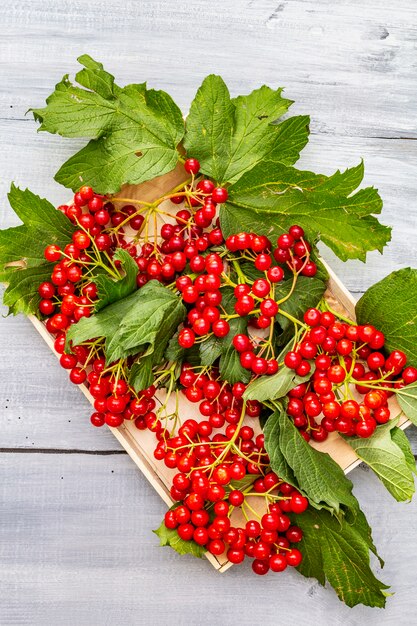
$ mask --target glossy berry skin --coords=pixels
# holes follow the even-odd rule
[[[44,253],[44,255],[46,260],[52,262],[58,261],[61,257],[61,251],[59,247],[55,245],[49,245],[45,248]]]
[[[301,563],[302,559],[302,554],[298,549],[294,548],[292,549],[286,553],[286,558],[287,564],[293,567],[297,567]]]
[[[270,557],[269,562],[270,569],[275,572],[281,572],[285,570],[287,566],[288,565],[287,560],[284,555],[279,554],[275,554]]]
[[[184,165],[184,169],[189,173],[191,173],[195,175],[199,172],[200,168],[200,164],[198,160],[194,158],[189,158],[185,161]]]
[[[42,299],[51,299],[55,294],[56,290],[54,285],[50,282],[44,282],[39,285],[38,292]]]
[[[245,316],[249,314],[253,310],[255,306],[255,302],[251,295],[244,295],[239,297],[234,306],[236,313],[240,316]]]
[[[226,189],[221,187],[217,187],[213,189],[212,193],[212,197],[213,201],[220,204],[225,202],[228,198],[228,193]]]

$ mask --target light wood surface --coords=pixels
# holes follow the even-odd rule
[[[76,56],[86,51],[103,62],[122,84],[147,79],[152,87],[167,89],[185,112],[202,77],[211,71],[222,74],[234,94],[247,92],[262,82],[286,86],[286,95],[295,101],[294,112],[312,114],[312,138],[300,161],[300,167],[328,173],[366,159],[366,183],[378,187],[384,199],[383,221],[395,227],[392,241],[383,257],[372,253],[366,266],[358,262],[340,263],[326,249],[323,254],[355,297],[392,270],[409,265],[417,267],[417,127],[415,119],[416,80],[417,5],[411,0],[372,2],[368,0],[343,0],[334,4],[324,0],[171,1],[71,0],[4,0],[1,5],[0,72],[0,166],[0,221],[2,227],[18,223],[7,204],[6,193],[11,179],[60,204],[68,194],[51,179],[61,163],[83,143],[36,133],[36,124],[24,113],[30,106],[40,106],[64,73],[77,71]],[[384,577],[396,591],[385,612],[359,607],[351,611],[342,606],[333,593],[293,573],[254,579],[246,567],[234,567],[222,577],[207,564],[157,548],[157,538],[149,532],[159,524],[165,506],[108,431],[91,429],[88,422],[89,406],[27,320],[11,318],[0,321],[0,617],[0,624],[140,624],[229,625],[261,623],[316,624],[415,624],[417,605],[414,584],[417,561],[417,500],[410,505],[395,504],[371,472],[359,467],[351,475],[357,493],[373,527],[375,539],[386,562]],[[407,430],[417,452],[416,430]]]

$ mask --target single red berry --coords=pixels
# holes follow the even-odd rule
[[[236,313],[240,316],[245,316],[249,314],[253,310],[255,306],[255,302],[252,296],[248,295],[245,295],[238,298],[234,306]]]
[[[60,249],[59,246],[51,244],[46,247],[44,251],[44,256],[47,261],[53,262],[57,261],[61,258],[61,254],[62,254]]]
[[[288,564],[285,556],[278,553],[272,555],[269,560],[269,565],[271,570],[275,572],[281,572],[285,570]]]
[[[218,187],[213,189],[212,193],[212,197],[213,201],[220,204],[225,202],[228,198],[228,193],[226,189],[221,187]]]
[[[290,504],[291,502],[291,509],[294,513],[298,514],[302,513],[307,509],[308,505],[308,501],[305,497],[298,493],[294,493],[291,497]]]
[[[277,240],[277,244],[279,248],[286,250],[292,247],[294,243],[294,238],[290,235],[286,233],[285,233],[281,235],[280,235]]]
[[[268,281],[268,280],[260,278],[260,279],[255,280],[253,285],[252,286],[252,292],[254,295],[258,297],[263,298],[269,294],[271,287]]]
[[[261,314],[267,317],[274,317],[277,315],[278,311],[279,308],[277,303],[271,298],[266,298],[268,299],[263,300],[260,305]]]
[[[286,551],[285,559],[286,557],[287,564],[293,567],[297,567],[302,561],[302,554],[298,549],[294,548],[287,552]]]
[[[200,164],[198,160],[194,158],[189,158],[185,161],[184,165],[184,169],[189,173],[191,173],[195,175],[199,172],[200,168]]]

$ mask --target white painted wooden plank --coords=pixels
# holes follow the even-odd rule
[[[113,624],[117,623],[164,626],[169,623],[187,626],[277,624],[283,620],[291,626],[331,625],[376,624],[414,624],[417,605],[412,572],[417,569],[417,552],[412,549],[416,536],[417,501],[407,507],[393,501],[371,472],[359,469],[352,473],[355,490],[374,529],[374,538],[386,563],[384,571],[375,566],[376,574],[391,584],[395,595],[390,598],[385,612],[362,607],[350,610],[340,603],[331,589],[324,589],[312,580],[304,579],[294,571],[257,578],[249,571],[249,563],[233,568],[223,575],[219,574],[204,560],[180,557],[168,549],[159,548],[157,539],[150,531],[158,526],[166,507],[127,456],[4,454],[0,457],[1,524],[0,529],[0,600],[2,625],[27,624],[34,626],[57,624],[70,625]],[[239,602],[240,598],[250,598],[250,602]]]
[[[289,96],[297,101],[296,111],[312,113],[315,117],[314,128],[324,133],[388,137],[417,136],[414,111],[417,80],[415,69],[415,46],[417,39],[417,5],[410,0],[370,2],[343,0],[335,3],[324,0],[252,0],[248,1],[196,0],[191,4],[186,0],[127,2],[120,0],[91,0],[87,3],[76,0],[3,0],[0,19],[2,26],[0,53],[3,63],[1,91],[2,117],[22,117],[29,106],[39,106],[63,74],[76,70],[75,57],[87,51],[103,61],[122,83],[148,80],[152,85],[171,91],[181,106],[187,107],[199,82],[209,72],[222,73],[234,93],[240,93],[264,83],[287,86]]]
[[[55,356],[25,317],[18,316],[0,320],[0,342],[2,358],[0,360],[0,448],[48,448],[96,450],[121,450],[121,447],[107,428],[98,429],[92,426],[89,420],[92,410],[91,405],[75,386],[68,381],[68,373],[59,366]]]
[[[409,265],[417,267],[417,142],[411,141],[322,136],[314,135],[303,152],[298,167],[329,174],[339,168],[355,165],[363,158],[366,167],[364,184],[373,185],[379,189],[384,201],[384,206],[381,221],[394,227],[392,241],[386,249],[383,257],[377,252],[369,254],[366,266],[359,262],[342,263],[327,249],[323,249],[323,254],[346,286],[353,292],[357,294],[393,270]],[[68,200],[68,191],[52,179],[59,166],[82,144],[76,141],[36,132],[34,122],[5,122],[0,120],[0,130],[3,148],[0,154],[0,227],[17,224],[18,220],[9,207],[6,195],[12,180],[21,186],[26,187],[58,204]]]

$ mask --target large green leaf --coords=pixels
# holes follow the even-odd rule
[[[283,365],[276,374],[269,376],[262,376],[252,382],[247,388],[244,394],[245,400],[257,400],[261,402],[269,400],[279,399],[287,395],[289,391],[298,385],[310,379],[311,372],[305,377],[298,376],[294,370]]]
[[[356,306],[356,316],[360,324],[371,323],[384,333],[386,340],[385,345],[390,352],[395,349],[402,350],[407,354],[409,364],[417,367],[417,269],[405,268],[392,273],[368,289],[358,302]]]
[[[399,419],[394,419],[383,425],[380,425],[372,436],[368,438],[345,438],[360,459],[366,463],[376,474],[394,498],[398,501],[409,501],[415,491],[413,474],[416,472],[415,461],[413,470],[410,466],[410,457],[411,449],[408,443],[407,458],[404,451],[405,443],[403,439],[400,447],[391,435],[400,429],[395,428]],[[401,437],[397,434],[397,440]]]
[[[265,439],[265,448],[268,454],[271,467],[280,478],[286,482],[299,489],[300,487],[292,469],[289,465],[280,447],[280,425],[279,410],[268,417],[267,421],[263,427],[263,431]]]
[[[288,109],[292,102],[282,97],[282,89],[273,90],[265,85],[248,95],[231,99],[228,88],[220,76],[210,75],[204,80],[193,101],[187,118],[184,145],[189,155],[199,159],[203,173],[212,177],[220,184],[237,181],[244,173],[260,162],[269,161],[291,165],[295,163],[308,139],[308,130],[309,118],[305,116],[294,117],[277,124],[276,122]]]
[[[178,554],[183,555],[188,554],[200,558],[205,554],[205,548],[192,540],[187,541],[180,538],[176,529],[168,529],[163,521],[158,529],[153,531],[159,538],[161,546],[168,546],[174,549]]]
[[[345,508],[355,511],[358,507],[358,503],[352,492],[352,484],[338,464],[326,453],[320,452],[312,447],[305,441],[282,407],[270,416],[267,422],[268,429],[265,434],[265,445],[270,457],[282,455],[291,470],[300,488],[315,508],[327,508],[337,514],[342,513]],[[278,474],[281,467],[282,462],[280,458],[279,467],[275,468],[271,462],[271,466]]]
[[[153,355],[153,363],[160,361],[170,338],[186,314],[185,308],[179,298],[157,281],[150,281],[144,287],[125,298],[107,306],[99,312],[89,318],[83,318],[76,324],[72,325],[67,334],[67,346],[71,340],[73,345],[77,345],[89,339],[100,337],[105,338],[105,352],[108,363],[143,351],[145,355]]]
[[[340,599],[350,607],[360,604],[375,607],[384,607],[387,594],[388,587],[377,579],[370,568],[370,562],[369,551],[375,551],[369,532],[369,528],[363,515],[357,515],[351,523],[345,516],[339,520],[324,509],[316,510],[310,508],[302,514],[295,516],[294,521],[303,531],[303,538],[298,547],[303,555],[303,560],[298,569],[305,577],[315,577],[323,586],[326,580],[333,586]]]
[[[39,315],[39,304],[41,300],[38,291],[38,287],[42,282],[50,280],[51,274],[51,268],[50,264],[44,264],[34,267],[15,269],[4,274],[4,279],[7,284],[7,288],[3,295],[3,304],[9,307],[9,313],[14,315],[21,313],[27,315],[34,314]]]
[[[392,440],[402,451],[404,455],[405,460],[409,468],[413,474],[416,474],[416,461],[413,452],[411,448],[410,442],[404,431],[398,427],[394,427],[391,432],[391,436]]]
[[[273,239],[287,230],[294,223],[302,226],[310,240],[320,239],[327,245],[343,260],[354,258],[365,260],[367,251],[376,250],[381,251],[390,239],[390,228],[381,225],[373,215],[381,213],[382,201],[376,190],[370,187],[355,191],[363,177],[363,164],[328,177],[274,163],[263,163],[254,167],[229,189],[229,200],[221,207],[220,216],[221,226],[225,237],[240,231],[253,232],[266,235]]]
[[[169,95],[162,91],[148,90],[145,84],[133,84],[120,88],[114,82],[114,77],[103,69],[103,65],[84,54],[78,60],[85,67],[76,76],[76,80],[84,89],[73,85],[66,75],[56,86],[55,91],[48,97],[46,108],[33,110],[34,118],[42,123],[39,129],[67,137],[84,137],[92,140],[62,166],[56,175],[55,180],[76,191],[82,184],[91,185],[97,193],[116,193],[124,183],[138,184],[171,171],[178,162],[177,147],[183,137],[184,125],[181,112]]]
[[[120,349],[129,351],[137,346],[147,346],[147,355],[156,351],[162,355],[171,336],[185,317],[186,311],[182,301],[167,288],[161,285],[158,281],[152,280],[139,290],[137,305],[126,313],[116,333],[111,337],[107,347],[107,356],[110,361],[116,359]]]
[[[71,237],[76,227],[60,212],[56,210],[52,204],[36,195],[27,189],[22,190],[12,184],[8,196],[10,204],[16,215],[22,220],[23,225],[0,230],[0,272],[1,280],[9,284],[4,294],[3,301],[9,308],[10,313],[39,314],[38,308],[40,300],[38,289],[40,283],[49,279],[54,265],[45,260],[43,252],[46,246],[50,244],[55,244],[62,248],[71,241]],[[5,266],[14,262],[24,262],[19,266]]]

